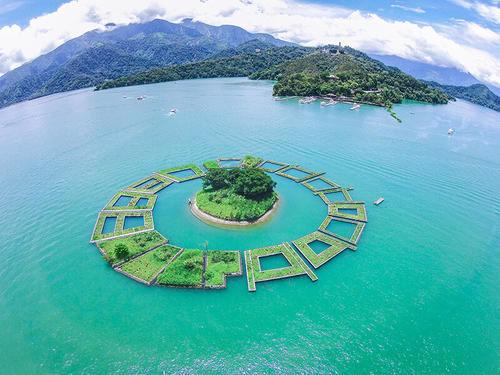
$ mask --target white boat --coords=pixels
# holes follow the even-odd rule
[[[449,135],[453,135],[455,131],[453,128],[449,128],[447,134]]]
[[[351,106],[350,110],[356,110],[360,108],[361,106],[360,104],[356,103],[354,103],[352,107]]]
[[[172,108],[170,111],[170,113],[175,113],[173,114],[177,113],[177,109],[176,108]]]
[[[379,198],[373,202],[375,206],[376,204],[377,206],[383,202],[385,200],[383,199],[385,198],[381,197]]]
[[[320,105],[323,106],[328,106],[337,104],[337,101],[336,101],[332,99],[333,100],[325,100],[320,102]]]
[[[301,104],[308,104],[313,102],[317,99],[314,97],[306,97],[299,100],[300,105]]]
[[[145,99],[145,96],[141,96],[143,95],[139,96],[138,95],[137,100],[141,100]]]

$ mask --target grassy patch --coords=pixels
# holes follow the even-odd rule
[[[242,272],[241,267],[240,253],[237,251],[220,251],[214,250],[212,251],[208,251],[207,256],[207,260],[205,274],[205,287],[222,288],[226,286],[226,275],[241,275]]]
[[[202,286],[203,268],[203,251],[195,249],[191,249],[189,250],[185,250],[170,264],[166,268],[157,278],[157,283],[163,285],[185,287],[194,287],[198,288]]]
[[[295,246],[314,267],[317,268],[327,262],[341,252],[348,248],[355,249],[352,245],[318,231],[316,231],[292,242]],[[311,244],[316,241],[319,241],[326,244],[325,249],[319,253],[314,251]]]
[[[208,160],[203,163],[203,165],[207,170],[211,169],[215,169],[220,168],[220,167],[217,161],[215,160]]]
[[[181,248],[169,245],[163,245],[122,265],[121,270],[135,277],[150,283],[158,272],[176,256],[181,250]]]
[[[102,241],[97,244],[97,245],[104,254],[105,258],[112,264],[119,263],[122,259],[118,259],[115,253],[116,246],[119,244],[123,244],[127,246],[129,255],[126,259],[128,259],[136,255],[144,252],[167,241],[161,234],[155,231],[149,231],[115,239]]]
[[[189,164],[177,167],[173,167],[161,170],[157,173],[178,182],[183,182],[202,177],[204,173],[197,165],[193,164]],[[185,172],[190,172],[186,175],[179,175],[180,173]]]
[[[153,230],[153,218],[152,211],[100,211],[92,237],[92,241],[98,241],[118,236],[122,236],[136,232],[149,230]],[[124,229],[125,217],[143,217],[144,225],[132,228]],[[116,224],[113,231],[106,233],[102,233],[106,219],[107,218],[116,218]]]
[[[256,167],[260,164],[262,163],[263,159],[259,157],[257,157],[250,155],[245,155],[241,163],[242,167],[247,168],[252,168]]]
[[[249,199],[233,192],[229,189],[224,189],[216,190],[209,189],[199,191],[196,196],[196,204],[200,210],[213,216],[227,220],[242,221],[252,221],[256,220],[272,208],[277,199],[277,194],[274,193],[264,199],[258,200]]]

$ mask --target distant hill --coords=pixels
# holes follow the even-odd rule
[[[455,68],[443,67],[416,61],[406,59],[392,55],[369,54],[369,56],[384,63],[389,66],[393,66],[398,68],[404,72],[409,74],[419,79],[436,82],[443,85],[466,86],[470,86],[476,84],[484,84],[497,95],[500,95],[500,88],[481,82],[469,73],[461,71]]]
[[[188,19],[178,24],[172,23],[162,20],[156,20],[146,23],[115,27],[107,31],[90,31],[79,37],[65,43],[54,50],[0,77],[0,108],[20,101],[58,92],[94,86],[108,79],[112,79],[146,70],[152,68],[198,61],[206,59],[224,50],[231,49],[250,41],[260,41],[260,48],[293,45],[293,43],[279,40],[267,34],[253,34],[239,27],[230,25],[212,26]]]
[[[476,104],[490,108],[496,111],[500,111],[500,97],[493,93],[489,88],[482,84],[476,84],[468,86],[464,86],[442,85],[436,82],[426,81],[431,87],[437,88],[442,90],[451,96],[457,98],[469,101]]]
[[[279,96],[297,95],[301,96],[318,95],[327,95],[343,100],[354,100],[388,107],[405,99],[410,99],[433,103],[447,103],[449,97],[440,90],[431,88],[426,84],[402,72],[396,68],[389,67],[352,48],[324,47],[317,48],[295,47],[276,47],[261,49],[253,45],[244,44],[239,47],[221,52],[216,57],[203,61],[150,70],[103,83],[96,89],[106,89],[115,87],[162,82],[181,79],[244,76],[248,76],[253,79],[267,79],[276,80],[273,93]]]

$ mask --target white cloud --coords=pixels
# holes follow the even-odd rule
[[[403,5],[397,4],[391,4],[390,7],[394,8],[398,8],[403,10],[421,14],[426,13],[426,11],[420,7],[411,7]]]
[[[474,44],[456,40],[450,33],[428,25],[384,19],[377,15],[344,8],[300,3],[289,0],[185,0],[181,1],[157,0],[74,0],[61,6],[55,12],[32,19],[27,27],[23,28],[16,25],[7,26],[0,29],[0,72],[4,72],[56,47],[66,41],[94,28],[101,28],[107,21],[122,24],[147,21],[156,18],[161,18],[175,22],[187,17],[214,25],[227,24],[238,25],[252,32],[268,32],[279,38],[293,41],[312,46],[340,42],[368,52],[397,55],[402,57],[444,66],[452,66],[471,73],[481,79],[500,86],[500,51],[481,49]],[[463,25],[484,39],[496,40],[492,32],[476,27]]]
[[[487,20],[500,25],[500,8],[498,7],[499,1],[491,1],[491,5],[477,1],[461,0],[451,0],[453,3],[466,9],[469,9],[474,11],[482,17]]]

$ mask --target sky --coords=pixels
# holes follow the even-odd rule
[[[181,0],[0,0],[0,75],[52,50],[66,41],[94,29],[103,28],[104,24],[112,22],[122,25],[135,22],[144,22],[157,18],[179,23],[185,17],[215,25],[228,24],[238,25],[252,32],[266,32],[283,39],[309,46],[341,42],[368,53],[386,54],[446,67],[453,67],[466,72],[487,83],[500,86],[500,0],[425,0],[417,1],[393,0]]]

